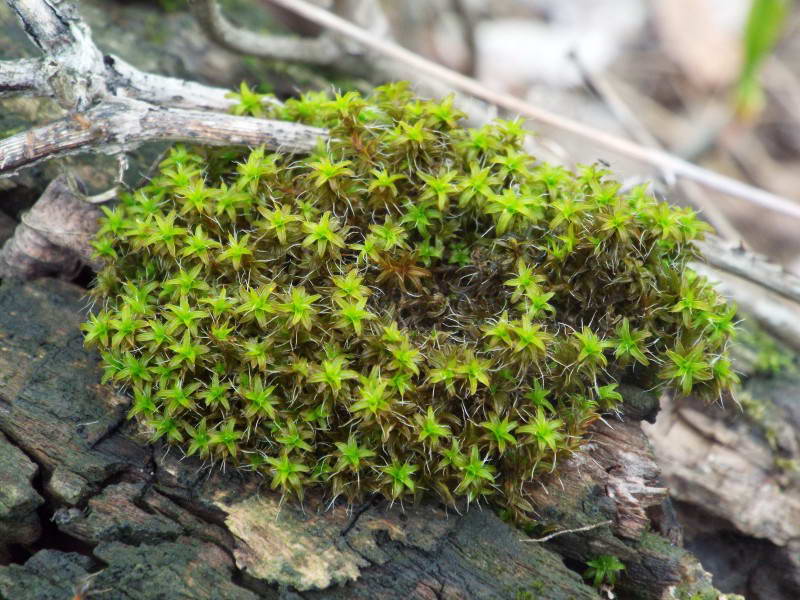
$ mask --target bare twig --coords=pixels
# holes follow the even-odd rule
[[[291,11],[321,26],[350,37],[375,51],[402,63],[408,68],[501,108],[587,139],[627,156],[695,181],[704,185],[792,217],[800,218],[800,204],[766,191],[698,166],[662,150],[645,147],[534,106],[519,98],[491,90],[476,80],[428,60],[392,42],[381,39],[325,10],[301,0],[270,0],[271,3]]]
[[[23,93],[28,95],[43,96],[51,95],[48,83],[43,75],[43,66],[39,59],[22,59],[14,61],[0,61],[0,97],[14,95]]]
[[[752,317],[765,331],[800,352],[800,306],[765,288],[758,276],[758,271],[753,271],[750,277],[744,278],[703,263],[694,263],[690,266],[700,274],[706,276],[721,294],[736,303],[741,312]]]
[[[9,6],[16,14],[29,38],[48,58],[39,62],[39,71],[48,83],[53,96],[66,108],[81,111],[87,109],[99,98],[108,93],[103,56],[92,40],[89,27],[79,16],[73,6],[64,2],[49,2],[45,0],[8,0]]]
[[[341,60],[343,56],[342,48],[328,35],[323,34],[315,38],[302,38],[295,36],[271,35],[258,34],[235,26],[224,16],[216,0],[191,0],[189,5],[196,19],[213,40],[225,48],[238,53],[289,61],[300,60],[308,63],[320,65],[330,65]]]
[[[739,245],[733,246],[713,236],[708,236],[706,240],[697,243],[707,263],[715,268],[741,277],[779,294],[784,297],[797,303],[800,310],[800,278],[787,272],[780,266],[770,262],[764,257],[751,252]]]
[[[226,114],[166,108],[132,99],[117,98],[103,102],[83,114],[80,119],[70,117],[0,140],[0,173],[8,175],[42,161],[86,151],[89,147],[93,151],[115,154],[130,150],[147,141],[182,141],[205,145],[234,145],[253,146],[264,145],[272,149],[287,152],[306,152],[312,149],[318,137],[326,134],[325,130],[288,122],[235,116]]]
[[[205,85],[180,79],[140,71],[120,58],[112,55],[105,55],[101,58],[105,69],[103,74],[105,90],[100,95],[108,95],[134,98],[155,104],[192,109],[226,111],[237,102],[228,96],[230,90]],[[45,59],[21,59],[13,61],[0,61],[0,97],[24,94],[30,96],[58,98],[71,110],[80,111],[69,91],[69,82],[64,80],[63,72],[53,77],[53,62]],[[70,76],[75,78],[79,73],[71,69]]]
[[[703,213],[719,235],[725,239],[733,241],[738,241],[742,239],[742,235],[733,224],[708,196],[704,192],[695,181],[684,180],[680,180],[679,184],[684,194],[689,201],[691,203]]]
[[[109,80],[109,85],[117,96],[131,97],[148,103],[178,108],[227,112],[237,101],[229,97],[229,90],[171,77],[139,71],[117,56],[106,55],[104,59]]]
[[[561,530],[540,538],[524,539],[519,540],[523,542],[541,543],[546,542],[556,537],[566,534],[583,532],[599,528],[600,527],[612,524],[612,520],[607,520],[578,528]]]
[[[198,21],[210,37],[228,49],[242,54],[274,59],[307,62],[314,64],[328,64],[342,71],[356,74],[373,82],[404,80],[414,81],[419,91],[424,95],[443,97],[453,92],[452,88],[445,82],[416,71],[413,67],[384,56],[380,53],[364,51],[363,46],[355,42],[347,36],[322,35],[317,38],[298,38],[256,33],[234,26],[224,16],[217,0],[191,0],[190,6]],[[369,0],[334,0],[334,10],[350,18],[372,37],[391,39],[387,21],[379,3]],[[472,124],[483,124],[495,116],[494,109],[471,97],[461,95],[455,99],[458,106],[467,113]]]
[[[102,54],[91,39],[90,30],[68,3],[43,0],[8,0],[30,38],[46,54],[43,58],[0,62],[0,95],[23,93],[54,98],[71,113],[69,117],[0,140],[0,176],[8,176],[44,160],[87,151],[115,154],[130,150],[147,141],[182,141],[212,145],[264,145],[287,152],[306,152],[325,131],[290,123],[242,117],[198,110],[226,111],[233,103],[225,90],[140,71],[117,57]]]

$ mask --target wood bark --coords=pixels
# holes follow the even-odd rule
[[[692,399],[663,398],[661,414],[655,424],[645,428],[684,526],[687,546],[715,571],[715,581],[721,589],[743,593],[750,600],[791,600],[800,596],[800,436],[800,364],[797,355],[785,351],[783,366],[771,370],[756,366],[754,359],[765,350],[742,340],[738,352],[737,368],[746,377],[739,395],[742,404],[707,405]]]

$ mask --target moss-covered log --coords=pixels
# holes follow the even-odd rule
[[[137,599],[174,598],[598,598],[574,570],[583,571],[586,558],[603,553],[618,555],[628,568],[618,590],[629,598],[660,598],[676,585],[688,585],[698,567],[691,556],[651,531],[647,519],[631,521],[630,515],[643,516],[649,504],[660,505],[665,497],[656,482],[657,473],[637,423],[612,422],[595,430],[596,460],[578,458],[563,466],[559,477],[542,489],[538,508],[544,533],[611,520],[610,524],[581,533],[559,536],[547,543],[529,543],[527,534],[503,522],[490,508],[473,509],[464,514],[447,513],[435,503],[393,508],[378,499],[351,510],[340,504],[329,507],[312,495],[302,507],[265,490],[264,479],[207,469],[162,447],[149,447],[123,418],[127,400],[99,384],[98,357],[83,348],[79,328],[85,305],[83,289],[53,279],[0,287],[0,430],[5,438],[0,481],[13,481],[17,498],[14,525],[2,538],[6,566],[0,567],[0,598],[67,598],[73,586],[112,590],[110,597]],[[692,584],[707,587],[707,577]]]

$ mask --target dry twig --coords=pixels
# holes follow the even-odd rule
[[[645,146],[663,150],[663,146],[652,134],[618,93],[610,80],[602,75],[592,73],[584,67],[576,55],[574,61],[586,82],[606,104],[609,109],[618,119],[633,138]],[[741,240],[741,235],[723,213],[693,181],[681,180],[677,179],[673,171],[660,168],[662,178],[669,187],[673,188],[677,185],[689,201],[700,210],[723,238],[730,240]]]
[[[223,145],[264,146],[286,152],[305,152],[311,150],[318,137],[326,135],[325,130],[283,121],[260,119],[215,113],[163,107],[133,99],[115,98],[104,101],[84,113],[78,118],[69,117],[23,132],[0,141],[0,173],[7,175],[49,159],[87,151],[117,154],[151,141],[184,141],[202,145]]]
[[[595,529],[607,525],[609,525],[613,522],[610,520],[606,520],[600,522],[582,527],[571,529],[561,530],[540,538],[526,539],[519,540],[523,542],[541,543],[546,542],[556,537],[566,534],[583,532]]]
[[[189,5],[199,23],[213,40],[232,51],[271,59],[295,61],[334,66],[341,71],[357,74],[373,82],[384,82],[400,80],[414,81],[420,93],[433,97],[443,97],[453,92],[452,88],[446,83],[417,71],[413,67],[377,52],[366,51],[363,45],[354,42],[349,35],[334,37],[330,34],[323,34],[316,38],[303,38],[255,33],[233,25],[223,14],[217,0],[191,0]],[[333,8],[337,13],[355,22],[360,30],[375,38],[391,39],[387,20],[379,4],[373,0],[334,0]],[[471,97],[461,96],[456,99],[459,107],[467,113],[473,125],[485,123],[495,116],[494,109]]]
[[[293,36],[258,34],[236,26],[225,17],[218,3],[214,0],[191,0],[189,6],[198,22],[214,41],[233,52],[260,57],[292,61],[301,60],[306,63],[318,65],[329,65],[342,61],[345,56],[340,45],[331,36],[323,34],[315,38],[304,38]]]
[[[697,243],[707,263],[716,269],[724,271],[745,279],[772,291],[797,304],[800,311],[800,278],[786,271],[780,266],[770,262],[767,258],[749,251],[740,245],[733,245],[713,236],[708,236],[705,240]]]
[[[122,153],[148,141],[166,140],[215,145],[265,145],[288,152],[308,151],[325,131],[292,123],[235,116],[212,111],[226,111],[235,102],[226,96],[227,90],[139,71],[118,57],[102,54],[92,40],[89,28],[69,3],[44,0],[7,0],[31,40],[45,54],[42,58],[0,62],[0,96],[23,93],[56,99],[69,113],[68,117],[0,140],[0,176],[8,176],[44,160],[81,152]]]
[[[523,100],[511,95],[490,90],[478,81],[428,60],[390,41],[376,37],[363,29],[327,11],[302,0],[268,0],[273,4],[291,11],[321,26],[354,39],[374,51],[401,63],[409,69],[506,110],[557,128],[597,143],[609,149],[717,190],[749,201],[789,216],[800,218],[800,204],[767,191],[698,166],[662,150],[645,147],[534,106]]]

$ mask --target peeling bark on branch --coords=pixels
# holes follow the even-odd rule
[[[204,145],[234,145],[255,146],[264,145],[271,149],[290,153],[307,152],[312,149],[318,137],[326,134],[325,130],[287,122],[181,109],[166,108],[132,99],[118,98],[101,103],[78,117],[70,117],[20,133],[0,141],[0,173],[8,175],[43,161],[86,151],[86,149],[113,154],[124,152],[150,141],[181,141]]]
[[[70,113],[70,117],[0,140],[0,177],[8,176],[45,160],[88,151],[112,154],[128,151],[148,141],[182,141],[210,145],[265,145],[272,149],[288,152],[307,152],[324,130],[290,123],[240,117],[209,111],[226,111],[233,103],[225,90],[140,71],[119,58],[101,53],[92,40],[90,30],[70,4],[51,0],[8,0],[30,38],[45,54],[45,58],[0,62],[0,96],[23,93],[56,98]]]
[[[14,61],[0,61],[0,98],[7,96],[22,94],[37,96],[52,96],[52,91],[43,74],[43,65],[41,59],[21,59]]]

